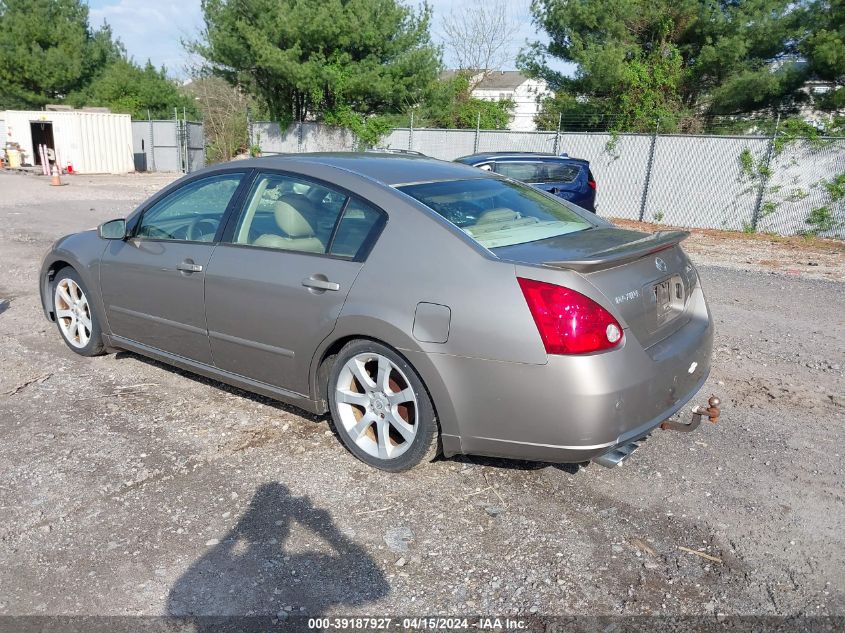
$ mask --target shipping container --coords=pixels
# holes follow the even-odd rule
[[[17,142],[24,153],[24,164],[37,165],[42,162],[37,149],[37,144],[46,144],[55,151],[56,161],[64,170],[70,165],[75,173],[106,173],[121,174],[134,171],[131,119],[129,114],[121,114],[81,111],[17,111],[10,110],[0,113],[5,125],[5,136],[3,142]]]

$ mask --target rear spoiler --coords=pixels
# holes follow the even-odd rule
[[[618,245],[608,249],[594,253],[582,259],[544,262],[544,265],[555,268],[569,269],[579,272],[590,272],[622,265],[675,246],[688,237],[690,233],[686,231],[660,231],[637,240]]]

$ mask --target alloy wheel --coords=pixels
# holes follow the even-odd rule
[[[69,278],[63,278],[57,283],[55,288],[54,303],[56,318],[62,333],[70,345],[78,349],[86,347],[92,337],[92,317],[90,307],[87,298],[78,283]]]
[[[348,360],[339,373],[334,395],[342,429],[357,446],[373,457],[386,460],[394,459],[407,451],[413,443],[417,433],[417,399],[408,379],[399,367],[384,355],[368,352],[356,355]]]

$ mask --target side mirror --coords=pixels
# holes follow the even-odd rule
[[[105,222],[98,227],[98,236],[103,239],[114,240],[123,240],[126,236],[126,220],[121,218]]]

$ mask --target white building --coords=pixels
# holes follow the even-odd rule
[[[57,111],[0,111],[0,149],[6,148],[7,143],[17,144],[23,154],[23,165],[41,165],[41,159],[37,146],[43,144],[53,151],[57,163],[64,171],[70,166],[75,173],[112,173],[119,174],[134,171],[132,131],[130,115],[99,111],[63,110]]]
[[[528,78],[519,71],[491,71],[485,78],[482,73],[477,73],[469,80],[475,86],[471,93],[473,97],[487,101],[508,100],[513,100],[515,105],[512,119],[507,128],[516,131],[536,131],[536,125],[533,118],[540,112],[541,102],[544,98],[553,94],[544,80]]]

